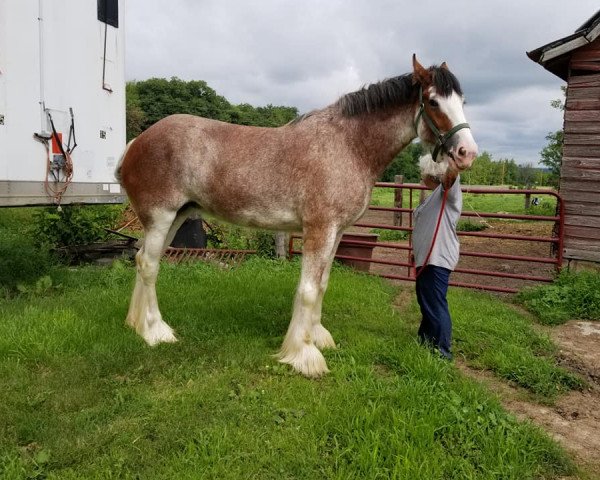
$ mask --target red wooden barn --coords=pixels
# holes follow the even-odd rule
[[[567,82],[566,106],[564,116],[564,142],[560,184],[560,193],[565,202],[564,260],[579,260],[600,262],[600,10],[572,34],[526,53],[529,57],[549,71]]]

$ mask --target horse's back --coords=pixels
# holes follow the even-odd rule
[[[142,133],[129,147],[121,166],[122,183],[136,209],[159,206],[177,210],[186,203],[195,202],[206,212],[234,223],[264,228],[283,229],[299,228],[306,219],[327,217],[326,204],[346,220],[353,218],[353,213],[364,207],[364,198],[368,191],[367,180],[350,159],[351,154],[332,129],[314,127],[315,119],[277,128],[242,126],[190,115],[172,115],[161,120]]]

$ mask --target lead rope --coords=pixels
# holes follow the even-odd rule
[[[427,265],[435,244],[441,223],[442,218],[446,203],[449,189],[444,189],[444,195],[443,193],[442,203],[438,217],[436,226],[432,240],[430,248],[423,264],[417,271],[416,262],[413,260],[415,271],[415,281],[420,275],[424,269]]]

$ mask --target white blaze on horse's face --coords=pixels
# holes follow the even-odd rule
[[[455,133],[448,141],[446,145],[454,159],[443,153],[443,161],[454,162],[459,170],[469,169],[478,153],[478,147],[474,140],[470,128],[462,128]],[[429,104],[432,109],[434,108],[447,117],[452,127],[463,123],[467,123],[463,110],[464,102],[464,98],[454,91],[447,97],[442,96],[437,94],[434,87],[429,87]]]

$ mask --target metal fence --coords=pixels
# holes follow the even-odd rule
[[[462,187],[463,193],[478,195],[517,195],[523,197],[532,196],[556,206],[555,215],[513,214],[504,212],[492,213],[463,210],[461,219],[477,218],[479,222],[494,222],[484,231],[458,231],[461,241],[461,255],[459,263],[452,276],[451,285],[508,293],[515,293],[525,286],[543,282],[551,282],[562,265],[564,217],[564,205],[561,196],[551,190],[507,189]],[[389,236],[384,232],[406,232],[406,238],[380,241],[354,236],[344,236],[335,258],[375,275],[394,280],[415,281],[415,270],[412,258],[412,213],[427,187],[417,184],[376,183],[377,187],[395,189],[395,206],[391,207],[372,205],[358,222],[349,230],[349,234],[371,234],[375,231],[381,236]],[[290,255],[301,253],[299,235],[291,235],[289,247]],[[464,204],[468,209],[468,201]],[[405,194],[408,190],[408,200]]]

